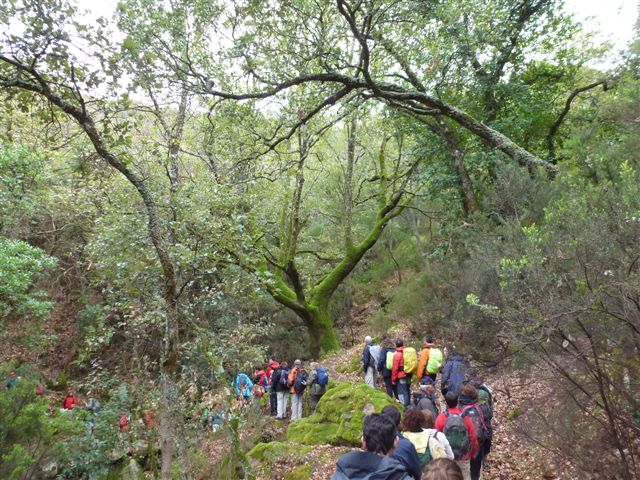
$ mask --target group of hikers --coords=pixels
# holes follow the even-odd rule
[[[270,358],[266,368],[255,366],[252,378],[243,371],[236,376],[234,383],[234,388],[238,399],[247,404],[253,402],[257,410],[260,411],[260,401],[269,392],[269,406],[270,414],[280,420],[287,419],[289,399],[291,399],[290,420],[295,421],[302,418],[304,395],[308,391],[311,412],[315,410],[320,399],[324,394],[329,381],[328,371],[316,362],[311,362],[308,367],[309,371],[305,369],[302,360],[296,359],[291,370],[286,361],[278,362]]]
[[[337,480],[373,478],[446,480],[450,479],[479,480],[491,447],[493,431],[493,401],[491,389],[481,381],[476,372],[455,348],[443,351],[434,343],[432,336],[425,336],[423,346],[419,354],[414,348],[405,347],[402,340],[385,341],[379,346],[367,335],[362,357],[365,382],[375,389],[378,374],[384,381],[386,392],[405,407],[404,418],[395,406],[386,406],[379,415],[366,416],[363,437],[363,452],[352,452],[340,458],[333,478]],[[442,412],[436,396],[436,384],[438,374],[444,403]],[[411,389],[414,379],[419,388],[412,396]]]
[[[93,432],[97,419],[101,411],[101,404],[99,398],[90,390],[87,392],[85,400],[80,404],[76,391],[72,388],[68,388],[59,406],[61,412],[68,412],[77,408],[84,408],[89,414],[87,422],[87,432]],[[113,422],[121,432],[128,432],[130,428],[132,417],[126,410],[121,409]],[[148,409],[144,413],[142,422],[149,430],[155,427],[154,413],[152,409]],[[14,389],[20,379],[14,370],[9,373],[5,386],[7,390]],[[39,381],[35,387],[35,395],[41,397],[47,397],[47,392],[43,383]]]

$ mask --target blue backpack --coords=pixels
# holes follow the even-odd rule
[[[329,381],[329,377],[328,373],[325,368],[321,367],[317,367],[316,372],[317,370],[317,384],[321,386],[327,386]]]

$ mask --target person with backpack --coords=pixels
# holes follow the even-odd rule
[[[303,368],[301,360],[297,359],[294,362],[294,367],[290,373],[288,379],[290,387],[291,399],[291,421],[295,421],[302,418],[302,411],[304,395],[303,395],[307,385],[308,375],[305,369]]]
[[[404,465],[392,456],[397,443],[396,428],[392,421],[384,415],[375,413],[365,417],[362,436],[362,445],[363,451],[352,451],[340,457],[336,465],[336,470],[331,480],[361,480],[374,479],[397,480],[410,480],[417,477],[411,477]]]
[[[287,362],[283,361],[273,373],[272,376],[272,388],[275,392],[277,400],[277,404],[276,419],[284,419],[286,415],[288,403],[289,391],[288,381],[289,371]]]
[[[395,341],[396,347],[396,351],[393,358],[392,375],[392,383],[396,386],[396,390],[398,399],[406,408],[410,406],[411,402],[410,386],[411,382],[411,372],[417,368],[417,358],[415,349],[404,347],[402,339],[399,339]],[[409,367],[409,361],[411,359],[413,368]]]
[[[428,335],[424,337],[422,350],[420,352],[417,373],[417,378],[421,381],[425,376],[429,376],[426,367],[427,367],[430,351],[430,349],[434,347],[433,340],[431,336]]]
[[[470,480],[470,460],[476,456],[478,451],[478,443],[473,423],[468,416],[463,416],[461,411],[458,407],[458,395],[453,391],[449,391],[445,396],[445,400],[447,407],[445,411],[439,414],[436,420],[435,425],[436,431],[443,432],[449,442],[454,455],[454,459],[462,471],[464,480]]]
[[[393,457],[402,463],[411,477],[417,480],[420,480],[422,472],[421,467],[420,460],[414,445],[400,433],[401,414],[398,409],[392,405],[388,405],[382,409],[381,414],[391,420],[395,426],[398,440]]]
[[[363,368],[365,376],[365,383],[373,388],[376,386],[376,367],[381,350],[379,345],[374,344],[370,336],[365,336],[365,346],[363,350]]]
[[[445,362],[441,379],[441,390],[443,395],[450,391],[458,395],[466,378],[467,372],[469,369],[469,363],[456,349],[452,347],[451,353]]]
[[[422,413],[425,419],[424,430],[426,432],[434,438],[441,445],[445,452],[447,458],[454,461],[454,455],[449,442],[444,433],[438,432],[435,428],[435,421],[436,417],[431,411],[427,410],[423,410]]]
[[[476,388],[469,384],[467,384],[462,387],[458,400],[459,407],[462,412],[463,417],[471,419],[474,426],[479,449],[476,456],[471,458],[470,465],[470,474],[471,480],[479,480],[481,476],[481,472],[484,458],[484,444],[489,435],[488,429],[482,408],[478,403],[478,396]]]
[[[269,359],[267,368],[265,372],[268,380],[268,385],[267,390],[269,394],[270,410],[270,416],[277,416],[277,396],[274,388],[273,387],[273,373],[279,368],[280,364],[272,359]]]
[[[307,383],[309,388],[310,404],[311,411],[314,412],[320,399],[324,393],[329,379],[327,371],[316,362],[311,362],[309,375]]]
[[[445,451],[441,444],[426,431],[426,418],[420,410],[414,408],[406,411],[402,423],[402,435],[413,444],[415,448],[421,463],[421,468],[423,472],[427,465],[433,460],[440,458],[447,458]]]
[[[392,375],[393,357],[396,350],[390,340],[385,340],[382,342],[381,351],[377,365],[377,371],[382,377],[384,381],[387,395],[393,398],[397,398],[394,384],[392,382]]]
[[[236,376],[234,383],[235,392],[238,400],[242,401],[244,403],[249,403],[253,395],[253,388],[254,384],[246,373],[242,372]]]
[[[420,384],[420,389],[414,396],[413,406],[419,410],[431,412],[435,418],[439,413],[437,402],[435,398],[435,389],[432,383],[429,383],[430,377],[426,376]]]
[[[473,372],[472,380],[467,383],[476,389],[477,395],[477,402],[481,408],[484,416],[485,424],[487,428],[487,434],[483,446],[483,466],[486,466],[487,462],[487,456],[491,451],[493,431],[493,426],[492,422],[493,416],[493,397],[491,388],[484,383],[478,376],[476,372]]]

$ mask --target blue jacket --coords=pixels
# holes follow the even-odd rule
[[[469,366],[468,362],[459,354],[454,354],[446,360],[442,373],[441,382],[443,391],[452,391],[459,393],[461,389],[467,373]]]
[[[407,471],[414,479],[419,480],[421,479],[422,473],[420,460],[414,445],[400,434],[398,433],[399,441],[395,450],[393,457],[401,462],[405,467]]]
[[[245,373],[241,373],[236,376],[234,384],[236,394],[241,395],[245,398],[248,398],[252,396],[253,383],[249,377]]]

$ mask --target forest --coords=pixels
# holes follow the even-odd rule
[[[399,337],[419,350],[425,333],[463,353],[494,387],[497,445],[484,479],[639,478],[640,467],[640,24],[622,53],[598,41],[556,0],[120,0],[112,17],[94,17],[68,0],[0,0],[0,418],[0,479],[330,478],[339,454],[361,445],[358,437],[324,435],[318,413],[289,426],[238,408],[231,388],[234,377],[272,359],[325,364],[331,378],[324,403],[353,418],[339,403],[341,383],[364,384],[360,360],[365,334],[380,340]],[[221,430],[202,429],[201,412],[215,404],[226,411]],[[99,398],[100,414],[83,407],[61,412],[59,404],[70,390],[83,402]],[[302,424],[317,434],[302,438]],[[116,426],[123,413],[131,427]]]

